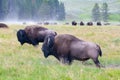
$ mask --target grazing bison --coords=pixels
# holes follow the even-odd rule
[[[0,23],[0,28],[8,28],[8,26],[6,24],[2,23]]]
[[[44,22],[44,25],[49,25],[51,23],[47,22]]]
[[[75,26],[77,25],[77,22],[76,21],[72,21],[72,25]]]
[[[81,21],[80,24],[82,26],[85,24]]]
[[[28,23],[24,22],[23,21],[23,25],[26,25]]]
[[[88,26],[92,26],[94,24],[92,22],[88,22],[87,24]]]
[[[69,25],[69,22],[66,22],[65,25]]]
[[[35,25],[31,26],[28,26],[24,29],[23,30],[21,29],[17,32],[17,36],[18,40],[21,44],[22,46],[24,43],[33,44],[31,45],[35,46],[39,44],[39,42],[44,42],[45,37],[50,34],[50,35],[54,35],[54,36],[58,34],[55,32],[55,31],[47,29],[47,28],[42,27]]]
[[[99,56],[102,56],[102,52],[99,45],[96,44],[91,42],[87,42],[79,39],[74,36],[67,34],[64,34],[55,36],[50,35],[46,37],[42,46],[42,50],[44,54],[45,58],[46,58],[50,55],[52,55],[58,59],[60,61],[62,61],[62,63],[72,64],[70,63],[74,60],[76,60],[85,61],[89,59],[92,59],[96,65],[97,67],[101,67],[100,63],[98,59]]]
[[[104,25],[110,25],[110,23],[109,22],[105,22]]]
[[[100,26],[102,25],[101,22],[97,22],[97,25]]]

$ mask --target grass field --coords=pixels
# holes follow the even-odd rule
[[[26,27],[22,25],[9,25],[9,29],[0,29],[0,80],[120,80],[120,26],[101,26],[103,27],[97,26],[91,26],[93,27],[85,26],[84,27],[78,26],[74,27],[69,25],[60,25],[48,26],[44,26],[50,29],[55,30],[58,34],[62,34],[66,33],[74,35],[81,39],[94,42],[100,45],[103,53],[103,57],[99,57],[101,64],[105,66],[105,68],[97,69],[95,65],[92,60],[87,61],[85,64],[83,64],[79,61],[74,61],[72,65],[63,65],[52,56],[50,56],[46,59],[47,58],[44,58],[41,48],[42,43],[37,47],[33,47],[32,45],[26,44],[25,43],[22,47],[20,44],[17,40],[16,33],[17,30],[21,28],[22,28]]]

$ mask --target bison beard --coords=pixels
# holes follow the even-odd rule
[[[92,59],[96,65],[97,67],[101,67],[100,63],[98,59],[98,56],[102,56],[102,52],[99,46],[100,45],[98,45],[94,43],[84,41],[77,38],[71,35],[65,34],[61,35],[54,36],[50,35],[46,37],[42,46],[42,50],[43,52],[45,57],[47,58],[49,55],[53,55],[55,57],[60,61],[62,61],[62,63],[64,63],[71,64],[73,60],[76,60],[85,61],[89,59]]]

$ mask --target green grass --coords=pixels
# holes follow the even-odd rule
[[[112,21],[120,21],[120,14],[116,14],[118,13],[114,14],[110,14],[109,16],[109,20]]]
[[[25,43],[22,47],[20,44],[17,40],[16,33],[16,31],[20,29],[26,27],[22,25],[9,25],[9,29],[0,29],[0,80],[120,80],[120,33],[119,35],[120,27],[118,26],[104,26],[100,27],[94,26],[92,27],[86,26],[83,27],[77,26],[76,27],[63,25],[49,26],[45,26],[48,28],[54,30],[59,34],[66,34],[66,33],[74,35],[81,39],[94,42],[100,45],[102,49],[103,55],[102,57],[99,57],[100,62],[105,66],[105,68],[99,69],[95,67],[95,65],[92,60],[85,62],[85,64],[83,64],[79,61],[74,61],[72,65],[64,65],[59,62],[55,57],[51,56],[50,55],[47,59],[45,58],[44,58],[41,48],[42,43],[40,43],[38,47],[33,47],[32,45],[26,44]]]
[[[66,22],[68,20],[72,20],[70,21],[74,20],[78,21],[76,20],[81,21],[79,20],[86,21],[91,21],[92,12],[93,6],[94,8],[95,3],[99,3],[98,4],[101,10],[102,6],[102,5],[105,1],[108,5],[108,13],[110,13],[110,16],[109,21],[114,22],[112,21],[119,22],[120,20],[120,14],[118,16],[119,11],[120,12],[119,7],[120,9],[120,1],[118,0],[58,0],[64,2],[65,6],[66,16]]]

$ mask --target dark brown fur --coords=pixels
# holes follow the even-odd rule
[[[26,33],[28,36],[29,37],[33,38],[34,39],[38,37],[39,36],[38,32],[40,31],[49,30],[47,28],[39,26],[33,25],[29,26],[28,26],[24,29]]]
[[[87,24],[88,26],[92,26],[93,24],[93,22],[88,22]]]
[[[85,61],[89,59],[92,59],[98,68],[99,66],[100,68],[100,63],[98,59],[98,56],[102,56],[102,53],[100,48],[99,45],[96,44],[91,42],[87,42],[79,39],[74,36],[68,34],[64,34],[62,35],[58,35],[54,37],[52,36],[48,36],[45,40],[42,46],[42,51],[44,52],[44,56],[47,58],[50,54],[51,55],[55,56],[58,60],[63,62],[64,63],[71,64],[72,61],[75,60]],[[49,45],[53,45],[53,47],[49,47]]]
[[[97,24],[96,22],[97,26],[101,26],[102,25],[101,22],[97,22]]]
[[[19,42],[23,45],[25,43],[31,44],[35,46],[39,44],[39,42],[44,42],[45,37],[48,35],[54,35],[54,36],[58,34],[56,32],[43,27],[36,25],[30,25],[32,26],[27,26],[24,30],[20,29],[17,33],[17,37]]]
[[[72,21],[72,25],[75,26],[77,25],[77,22],[76,21]]]
[[[0,23],[0,28],[8,28],[8,26],[6,24],[2,23]]]
[[[81,21],[80,24],[82,26],[85,24]]]

